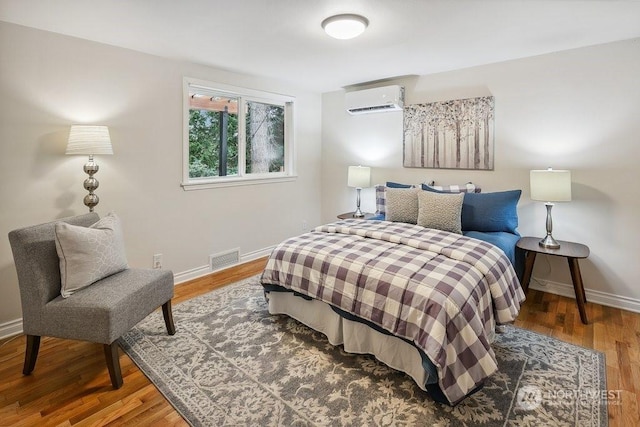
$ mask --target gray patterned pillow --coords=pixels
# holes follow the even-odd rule
[[[60,261],[61,285],[61,294],[65,299],[75,292],[94,283],[99,280],[128,268],[125,252],[122,230],[119,218],[114,213],[110,213],[90,227],[75,226],[62,222],[55,224],[55,240],[56,248]]]
[[[418,217],[418,193],[419,189],[411,188],[413,189],[386,188],[386,208],[385,219],[388,221],[416,224]]]
[[[417,224],[424,227],[431,228],[462,234],[461,225],[461,217],[464,193],[452,193],[454,194],[437,193],[426,191],[421,191],[418,195],[419,211]]]

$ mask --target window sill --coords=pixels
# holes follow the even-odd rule
[[[291,182],[297,180],[297,175],[290,175],[286,176],[249,178],[245,177],[221,178],[199,182],[194,182],[182,183],[183,190],[188,191],[209,189],[230,187],[252,185],[267,184],[285,182]]]

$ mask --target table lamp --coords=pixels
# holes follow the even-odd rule
[[[361,195],[360,194],[363,187],[370,187],[370,168],[361,166],[349,166],[348,171],[348,187],[355,187],[357,192],[357,208],[353,215],[354,218],[360,218],[365,217],[360,208]]]
[[[540,246],[551,249],[557,249],[561,245],[552,237],[552,219],[551,212],[554,202],[571,201],[571,172],[568,170],[555,170],[549,168],[545,170],[530,170],[530,180],[531,200],[544,201],[547,210],[546,223],[546,235],[539,243]]]
[[[70,131],[67,146],[65,154],[70,155],[82,154],[90,156],[88,162],[84,165],[83,169],[89,176],[84,182],[84,188],[90,192],[84,198],[84,203],[92,213],[94,208],[99,202],[99,198],[93,191],[99,187],[99,182],[93,175],[98,172],[99,167],[94,161],[93,156],[97,154],[105,154],[112,155],[113,151],[111,143],[109,131],[107,126],[77,125],[72,125]]]

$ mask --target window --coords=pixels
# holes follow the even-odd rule
[[[184,110],[184,143],[183,188],[188,189],[204,188],[294,179],[295,175],[293,160],[293,98],[286,96],[225,85],[199,81],[185,78],[184,91],[185,95]]]

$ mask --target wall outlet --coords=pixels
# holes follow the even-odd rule
[[[153,257],[153,268],[156,269],[161,269],[162,267],[162,254],[154,254]]]
[[[307,220],[302,220],[301,223],[301,229],[304,233],[305,232],[309,231],[309,228]]]

